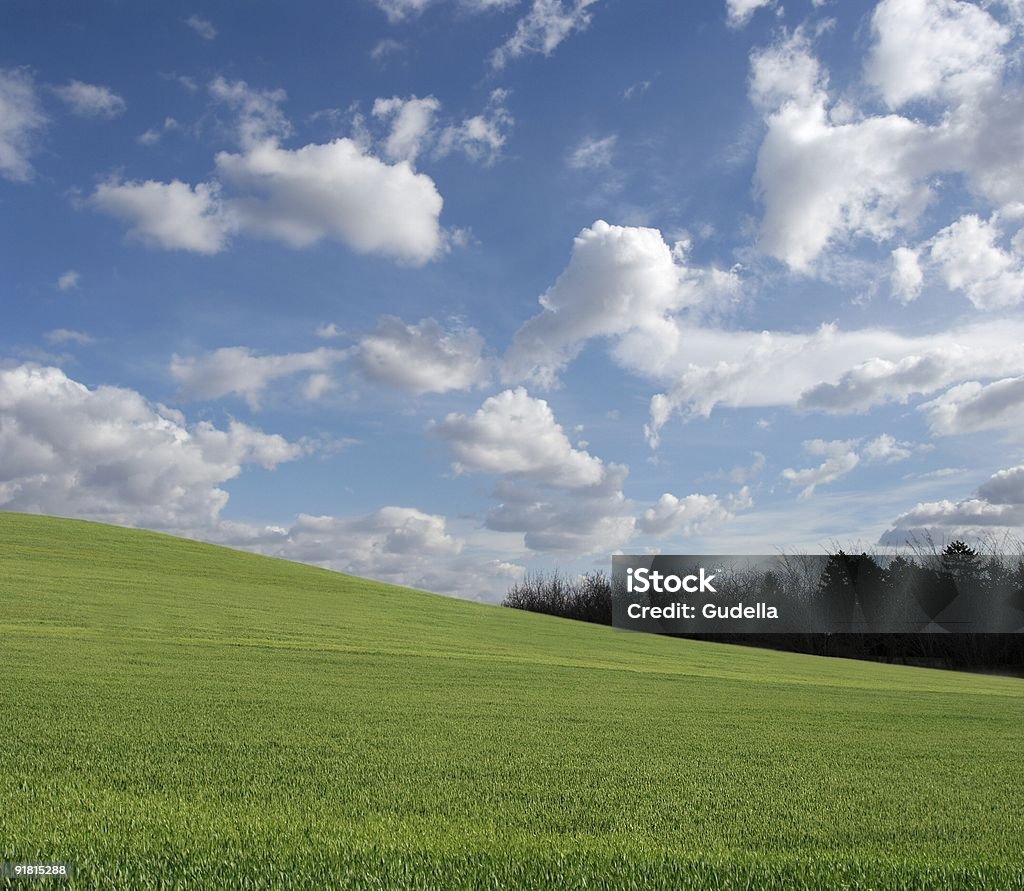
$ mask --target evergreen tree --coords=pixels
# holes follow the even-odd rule
[[[888,595],[886,573],[872,557],[864,552],[851,560],[852,568],[851,576],[856,592],[856,596],[865,618],[873,630],[881,630],[885,623],[885,616],[889,611],[891,604]]]
[[[975,581],[981,574],[981,559],[977,551],[965,542],[959,539],[950,543],[943,549],[941,561],[943,571],[948,572],[958,583]]]
[[[1024,560],[1018,560],[1017,564],[1011,576],[1011,591],[1009,602],[1013,608],[1024,612]]]
[[[828,556],[818,584],[818,592],[824,616],[834,623],[850,628],[856,595],[853,577],[853,565],[851,557],[843,551]]]

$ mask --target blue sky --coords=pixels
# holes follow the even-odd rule
[[[0,509],[36,511],[156,528],[468,597],[496,599],[525,568],[607,569],[612,552],[767,552],[841,545],[899,546],[911,535],[987,537],[1018,533],[1024,520],[1024,86],[1021,79],[1023,8],[1018,1],[888,0],[878,3],[609,0],[355,0],[342,4],[6,4],[0,14],[0,185],[5,323],[0,332]]]

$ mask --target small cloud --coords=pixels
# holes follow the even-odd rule
[[[143,145],[153,145],[160,141],[164,133],[178,129],[179,125],[176,119],[172,117],[166,117],[162,126],[148,129],[137,138],[138,142]]]
[[[190,28],[202,38],[206,40],[212,40],[216,38],[218,31],[211,21],[194,14],[184,20],[186,25]]]
[[[235,114],[239,142],[247,148],[271,140],[275,141],[292,134],[292,126],[280,106],[288,99],[284,89],[260,89],[252,87],[243,80],[230,81],[219,75],[210,82],[208,88],[211,96]]]
[[[78,288],[80,281],[80,274],[77,270],[71,269],[60,275],[57,281],[57,288],[61,291],[73,290]]]
[[[531,10],[518,21],[514,33],[491,54],[491,64],[495,70],[502,70],[510,60],[537,52],[548,58],[560,44],[573,33],[588,28],[592,16],[588,8],[597,0],[533,0]]]
[[[412,165],[431,137],[435,118],[442,104],[433,96],[421,98],[414,96],[405,99],[395,96],[388,98],[376,98],[372,108],[373,118],[390,124],[390,132],[383,146],[385,155],[391,162],[407,161]]]
[[[72,343],[85,346],[95,342],[95,338],[88,334],[70,329],[59,328],[49,331],[44,334],[44,339],[50,344],[55,345]]]
[[[727,14],[727,24],[730,28],[737,29],[744,27],[750,20],[756,11],[763,7],[775,7],[775,0],[726,0]]]
[[[321,323],[315,330],[315,335],[320,338],[325,339],[335,339],[345,336],[345,331],[333,323]]]
[[[169,76],[173,80],[189,93],[194,93],[198,91],[200,86],[197,80],[189,75],[175,74]]]
[[[27,182],[33,178],[34,173],[30,158],[36,148],[36,132],[43,128],[48,120],[42,110],[33,77],[28,71],[20,69],[0,69],[0,176],[15,182]]]
[[[147,244],[170,250],[188,250],[210,255],[223,251],[235,227],[235,220],[220,198],[219,186],[215,183],[200,183],[194,186],[175,180],[167,184],[150,180],[143,182],[124,182],[110,180],[99,184],[88,202],[97,209],[128,220],[132,224],[129,234]]]
[[[321,433],[315,436],[306,436],[301,438],[300,443],[306,455],[315,455],[322,459],[326,459],[334,456],[349,448],[363,444],[360,439],[352,437],[335,437],[325,433]]]
[[[307,379],[302,388],[302,395],[305,400],[310,401],[317,401],[333,388],[334,382],[330,375],[326,373],[320,372],[312,375]]]
[[[889,434],[882,434],[865,444],[862,450],[862,456],[871,463],[893,463],[910,458],[917,447],[914,443],[899,441]]]
[[[631,85],[622,91],[622,98],[628,101],[644,93],[651,87],[651,80],[643,80]]]
[[[118,116],[126,110],[126,103],[121,97],[105,86],[85,83],[77,80],[72,80],[64,86],[53,88],[53,92],[64,102],[75,116],[110,119]]]
[[[898,247],[891,252],[892,261],[891,284],[891,289],[894,296],[903,303],[909,303],[916,299],[922,291],[923,275],[918,252],[906,247]]]
[[[591,170],[609,166],[611,162],[617,140],[617,135],[613,134],[602,138],[587,137],[583,139],[569,155],[567,163],[570,168],[580,170]]]
[[[353,113],[353,107],[346,109],[334,107],[330,107],[316,110],[308,116],[308,121],[329,129],[333,134],[342,132],[353,118],[361,124],[361,117],[357,112]],[[354,141],[362,145],[368,145],[373,141],[368,137],[362,141],[353,131],[350,136]]]
[[[727,480],[740,485],[744,485],[757,479],[765,468],[767,462],[766,457],[762,452],[754,450],[750,454],[752,459],[750,463],[737,465],[728,470],[721,470],[704,475],[701,479],[706,481],[715,480]]]
[[[813,495],[817,487],[835,482],[850,473],[861,462],[856,450],[857,442],[852,440],[837,440],[827,441],[820,439],[806,441],[802,444],[804,451],[810,455],[825,458],[820,465],[801,469],[787,468],[780,475],[794,487],[800,487],[799,499],[806,499]]]
[[[497,559],[492,559],[486,565],[494,574],[504,578],[517,579],[525,575],[526,569],[523,565]]]
[[[172,378],[180,385],[180,399],[188,401],[210,401],[229,396],[241,396],[253,410],[259,410],[264,393],[275,382],[303,373],[308,373],[301,391],[306,398],[318,398],[330,389],[330,381],[325,374],[346,356],[345,351],[322,348],[304,353],[258,355],[246,347],[225,347],[200,356],[184,357],[176,354],[172,356],[170,369]]]
[[[912,474],[907,474],[903,479],[939,479],[969,473],[969,469],[964,467],[946,467],[922,473]]]
[[[369,55],[372,60],[379,63],[391,56],[404,50],[406,45],[401,42],[390,38],[386,38],[379,41],[370,51]]]
[[[417,16],[428,6],[431,0],[375,0],[376,4],[385,14],[392,25]]]
[[[464,328],[457,324],[446,329],[432,318],[423,319],[417,325],[407,325],[395,316],[385,316],[380,319],[376,330],[363,335],[359,341],[358,356],[363,372],[368,378],[418,395],[474,388],[485,384],[489,376],[488,363],[482,354],[484,346],[483,338],[473,328]]]
[[[510,91],[500,88],[492,91],[485,107],[481,113],[445,127],[438,136],[435,152],[436,157],[443,157],[454,151],[460,151],[470,159],[489,165],[494,163],[500,156],[515,121],[506,104]]]

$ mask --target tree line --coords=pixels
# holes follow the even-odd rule
[[[730,579],[731,588],[752,599],[783,589],[797,592],[808,604],[827,600],[832,608],[862,617],[864,631],[836,634],[813,633],[793,634],[765,633],[681,634],[677,636],[821,655],[956,669],[999,671],[1024,676],[1024,633],[958,632],[953,624],[950,633],[923,633],[925,624],[939,616],[959,595],[966,594],[973,608],[996,614],[1002,610],[1024,622],[1024,555],[1008,558],[992,552],[985,554],[958,539],[942,548],[896,556],[885,563],[866,553],[850,554],[840,550],[828,555],[823,569],[817,559],[781,556],[779,572],[747,571]],[[611,577],[599,571],[572,578],[558,571],[529,574],[511,587],[503,601],[504,606],[605,625],[612,625],[614,589]],[[888,633],[881,631],[911,608],[920,619],[916,630]]]

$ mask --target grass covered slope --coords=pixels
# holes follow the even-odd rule
[[[1024,887],[1024,682],[877,665],[645,636],[454,600],[152,533],[36,516],[0,514],[0,860],[74,860],[77,887],[603,887]]]

